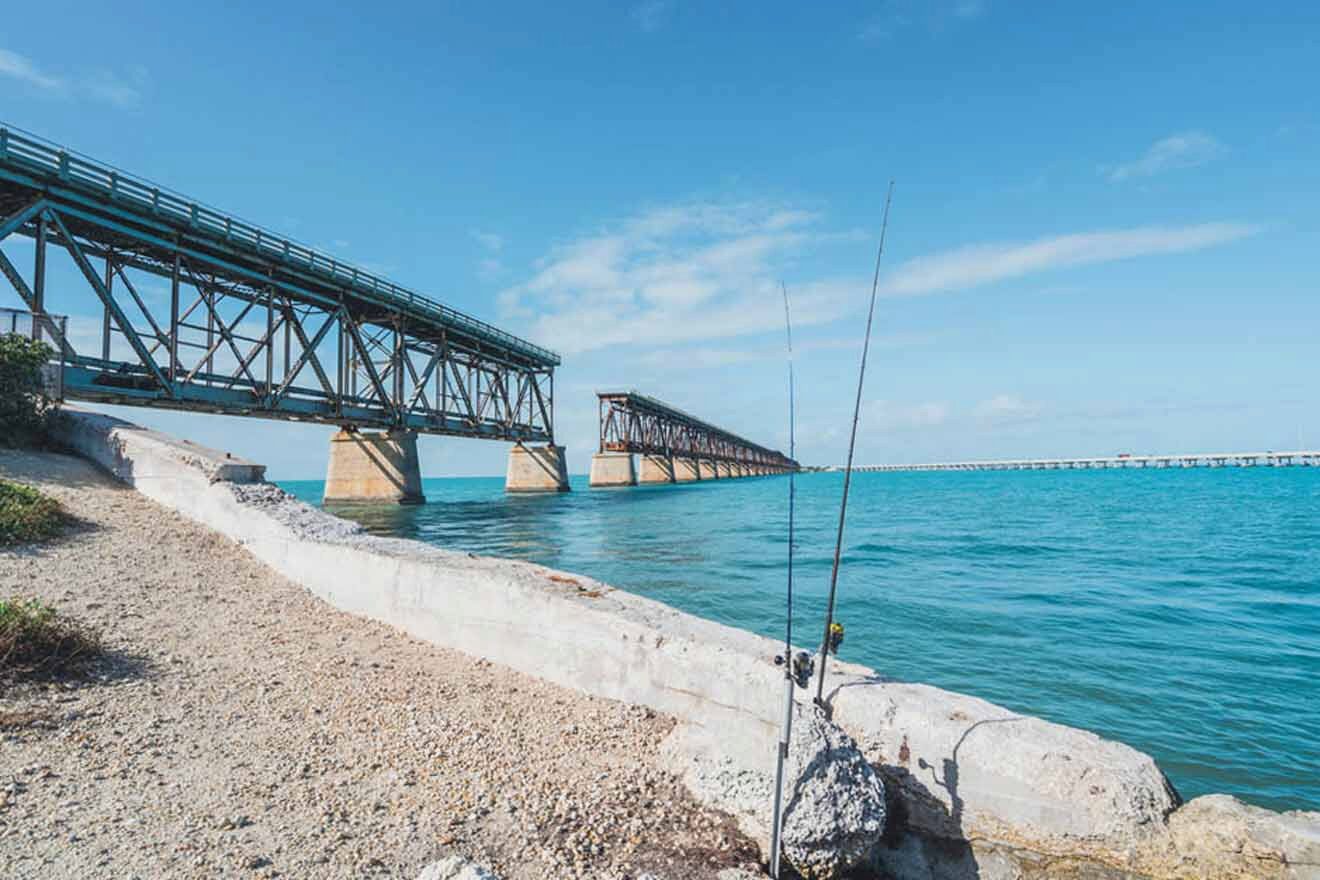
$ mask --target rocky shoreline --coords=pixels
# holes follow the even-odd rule
[[[498,669],[577,699],[633,708],[669,733],[620,716],[620,756],[632,736],[638,760],[668,782],[668,804],[692,810],[687,819],[640,829],[622,874],[603,872],[588,859],[620,851],[591,838],[598,802],[573,801],[546,819],[585,856],[515,845],[516,823],[475,857],[508,870],[508,876],[716,876],[767,851],[769,766],[779,714],[778,694],[765,686],[778,644],[747,632],[709,622],[585,577],[525,563],[458,553],[411,541],[379,538],[299,502],[261,479],[262,466],[104,416],[75,412],[63,421],[66,443],[142,493],[232,547],[303,587],[299,601],[322,600],[355,624],[371,619],[415,647],[442,646],[454,663]],[[1022,715],[973,697],[891,679],[865,667],[836,662],[825,682],[835,721],[885,783],[885,833],[865,857],[872,876],[912,880],[1020,880],[1031,878],[1187,880],[1222,877],[1320,880],[1320,813],[1274,813],[1218,795],[1183,803],[1149,755],[1089,732]],[[505,694],[464,695],[467,711],[480,723],[506,706]],[[537,741],[507,744],[500,767],[545,753],[547,733]],[[371,721],[363,718],[346,734],[359,761],[373,754]],[[527,724],[520,714],[480,732],[503,757],[503,726]],[[651,806],[650,790],[632,787],[614,803]],[[378,685],[396,691],[407,686],[391,668]],[[495,814],[484,791],[475,819]],[[288,723],[302,730],[315,720],[295,716]],[[530,701],[523,711],[546,712],[544,702]],[[662,856],[648,864],[640,846]],[[123,559],[106,570],[132,571]],[[596,755],[584,746],[579,763]],[[315,638],[315,625],[299,637]]]
[[[699,806],[659,760],[660,743],[675,723],[660,712],[584,695],[408,636],[389,626],[338,611],[256,560],[244,548],[123,486],[81,459],[58,455],[0,452],[0,476],[32,484],[58,499],[80,522],[73,534],[56,543],[0,554],[0,592],[36,595],[101,628],[112,656],[87,679],[9,686],[0,695],[0,875],[7,878],[182,877],[415,877],[428,864],[452,853],[474,858],[509,880],[553,877],[700,878],[756,859],[755,849],[725,814]]]

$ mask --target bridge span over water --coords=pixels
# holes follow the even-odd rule
[[[853,469],[868,472],[925,471],[1051,470],[1228,467],[1269,467],[1320,466],[1320,450],[1180,454],[1170,455],[1121,455],[1102,457],[951,462],[941,463],[864,465]]]
[[[599,452],[593,456],[589,485],[596,487],[736,478],[783,473],[798,469],[798,463],[779,452],[752,442],[689,414],[657,399],[632,391],[598,392],[600,439]],[[640,469],[634,465],[633,455],[640,456]]]
[[[326,495],[376,497],[372,480],[382,496],[421,497],[415,445],[417,432],[514,442],[509,486],[514,489],[530,444],[546,444],[535,456],[562,477],[562,448],[554,445],[554,369],[561,361],[556,354],[382,277],[149,181],[0,124],[0,244],[15,234],[32,240],[34,256],[26,273],[0,248],[0,272],[35,319],[33,332],[52,341],[60,357],[64,396],[77,400],[320,423],[344,428],[333,447]],[[46,281],[56,252],[67,259],[79,284],[52,289]],[[89,300],[100,314],[92,326],[66,330],[48,317],[54,312],[86,316]]]

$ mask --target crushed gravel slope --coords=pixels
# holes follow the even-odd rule
[[[49,544],[0,552],[0,595],[35,595],[100,628],[112,654],[86,677],[56,682],[0,682],[0,876],[8,878],[249,877],[414,877],[427,862],[454,853],[476,858],[508,877],[713,878],[720,868],[751,862],[754,850],[725,815],[701,809],[658,763],[659,744],[674,722],[648,710],[589,697],[413,639],[389,627],[341,613],[262,565],[236,544],[122,487],[80,459],[50,454],[0,452],[0,476],[37,486],[60,501],[78,521],[66,537]]]

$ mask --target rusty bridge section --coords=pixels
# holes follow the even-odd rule
[[[785,473],[798,468],[798,464],[778,451],[759,445],[695,417],[654,398],[632,391],[598,392],[600,439],[598,459],[606,461],[612,456],[637,454],[642,457],[641,482],[681,482],[687,480]],[[592,479],[595,485],[622,485],[629,481],[620,473],[612,478]],[[593,476],[597,469],[593,461]]]
[[[10,127],[0,126],[0,245],[15,235],[32,240],[25,271],[0,247],[0,272],[58,350],[66,398],[524,442],[553,442],[553,372],[559,356],[428,298],[284,237]],[[84,316],[84,326],[65,329],[44,318],[52,312]],[[48,284],[48,277],[61,270],[75,283]]]

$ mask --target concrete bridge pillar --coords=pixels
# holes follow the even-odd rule
[[[723,479],[734,478],[737,474],[732,463],[726,460],[717,461],[715,466],[717,477]]]
[[[561,492],[569,490],[566,462],[565,447],[554,445],[530,447],[519,444],[510,449],[506,479],[506,492]]]
[[[643,455],[640,458],[640,468],[638,476],[638,484],[671,483],[675,481],[673,460],[667,456]]]
[[[332,436],[324,494],[324,501],[372,501],[390,503],[424,503],[417,450],[417,433],[411,431],[363,432],[345,429]]]
[[[701,459],[697,461],[698,467],[698,477],[702,480],[719,479],[717,463],[712,460]]]
[[[693,458],[674,456],[673,461],[674,482],[685,482],[700,481],[701,477],[698,460]]]
[[[603,452],[593,455],[589,481],[590,487],[611,487],[635,485],[638,481],[632,455],[628,453],[612,452]]]

